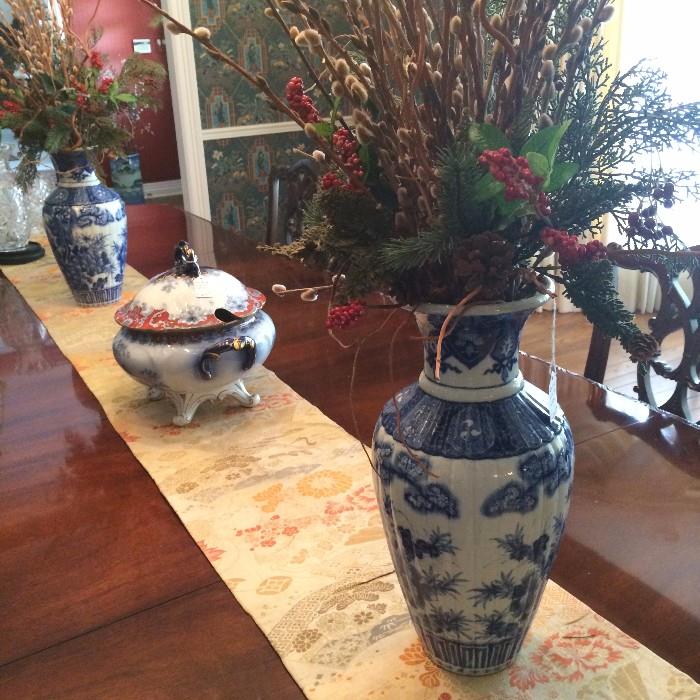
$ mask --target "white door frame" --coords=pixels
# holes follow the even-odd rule
[[[275,122],[219,128],[202,129],[196,68],[192,38],[185,35],[174,35],[166,30],[165,36],[179,159],[185,210],[211,221],[211,212],[204,149],[204,141],[239,138],[301,131],[294,121]],[[190,0],[162,0],[161,5],[168,13],[187,26],[191,28]]]
[[[174,116],[179,164],[183,191],[184,209],[196,215],[210,221],[211,215],[199,104],[199,96],[192,38],[185,35],[176,36],[165,29],[166,50]],[[162,8],[172,16],[187,26],[191,26],[189,0],[161,0]]]

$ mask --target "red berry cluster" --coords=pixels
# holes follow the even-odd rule
[[[90,65],[94,68],[101,70],[104,66],[100,53],[94,50],[90,52],[89,57]]]
[[[302,79],[296,75],[287,82],[285,94],[288,105],[305,123],[315,123],[320,121],[319,113],[310,97],[304,93],[304,87]]]
[[[98,92],[102,94],[107,94],[109,91],[111,86],[114,82],[114,79],[111,77],[103,77],[100,82],[97,88]]]
[[[359,142],[354,138],[349,130],[344,127],[333,132],[332,141],[334,149],[342,159],[345,165],[352,170],[354,175],[360,178],[364,176],[364,171],[361,166],[361,162],[357,152],[359,148]]]
[[[550,216],[552,212],[551,207],[551,201],[548,195],[541,191],[538,195],[537,200],[536,209],[539,216],[546,217]]]
[[[346,172],[349,171],[357,178],[361,180],[364,176],[364,170],[361,165],[361,161],[357,152],[360,145],[348,129],[342,128],[335,131],[332,136],[332,143],[334,151],[336,152],[346,167]],[[335,172],[332,171],[325,174],[322,179],[321,184],[324,190],[339,188],[350,190],[356,189],[353,184],[344,180]]]
[[[22,112],[22,105],[16,102],[8,100],[5,100],[1,102],[3,108],[0,112],[0,120],[6,117],[8,113],[13,114],[17,114]]]
[[[560,263],[565,266],[569,266],[579,262],[597,260],[606,257],[607,253],[607,247],[598,239],[590,241],[585,244],[579,243],[576,236],[568,234],[566,231],[559,230],[552,228],[545,228],[541,234],[541,238],[546,245],[559,255]]]
[[[339,177],[337,173],[333,171],[329,171],[322,176],[321,183],[322,190],[326,190],[338,188],[349,188],[348,183]]]
[[[1,102],[3,107],[6,111],[13,113],[19,113],[22,111],[22,107],[19,103],[9,100],[5,100]]]
[[[327,329],[344,329],[355,323],[364,313],[366,307],[363,302],[356,300],[347,304],[332,307],[329,311],[325,324]]]
[[[491,174],[495,179],[505,184],[505,199],[509,201],[518,199],[523,200],[529,200],[533,198],[536,190],[543,182],[542,178],[533,174],[526,158],[514,156],[509,149],[504,147],[496,150],[484,150],[479,159],[479,164],[488,167]]]

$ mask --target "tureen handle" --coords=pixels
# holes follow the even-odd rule
[[[256,343],[251,337],[245,336],[241,336],[235,338],[226,340],[219,344],[215,345],[203,352],[199,365],[202,373],[207,379],[212,379],[213,375],[212,368],[212,362],[218,359],[221,354],[228,351],[245,352],[242,370],[248,370],[254,365],[256,357]]]
[[[200,268],[198,262],[198,258],[194,250],[187,241],[181,240],[176,246],[174,252],[174,257],[175,269],[177,274],[185,274],[191,277],[196,277],[200,276]]]

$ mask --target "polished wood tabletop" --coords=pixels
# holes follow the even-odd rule
[[[15,289],[0,274],[0,699],[170,699],[298,699],[304,697],[258,628],[243,611],[144,470],[106,418],[100,406]],[[576,443],[576,468],[573,500],[565,537],[551,577],[599,613],[683,671],[700,681],[700,430],[572,374],[560,372],[558,397],[571,423]],[[386,325],[363,344],[357,356],[357,371],[350,401],[354,351],[341,349],[322,328],[327,305],[269,295],[267,308],[278,329],[277,343],[266,365],[333,420],[367,442],[382,404],[399,388],[415,380],[421,365],[421,348],[408,314],[371,309],[350,338],[365,335],[386,320]],[[129,207],[129,263],[149,277],[170,267],[173,244],[186,237],[205,263],[230,271],[249,285],[268,293],[273,282],[292,288],[323,282],[323,274],[257,250],[254,243],[172,207],[145,205]],[[549,367],[540,360],[523,356],[521,366],[528,380],[544,388]]]

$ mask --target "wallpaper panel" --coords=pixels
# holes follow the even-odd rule
[[[256,240],[264,240],[267,218],[267,177],[272,166],[289,164],[304,156],[293,152],[295,146],[310,151],[301,130],[293,133],[265,135],[204,142],[212,221],[243,233]],[[213,41],[253,73],[262,72],[275,91],[282,96],[289,77],[300,75],[309,84],[307,69],[277,22],[264,16],[265,0],[190,0],[192,26],[205,26],[211,30]],[[270,124],[288,120],[282,115],[268,107],[247,82],[230,69],[211,58],[195,45],[195,61],[198,81],[201,122],[204,130],[208,129]],[[329,21],[336,27],[342,26],[343,18],[341,4],[335,0],[321,0]]]
[[[287,165],[304,156],[294,152],[295,147],[308,152],[309,145],[301,130],[294,132],[205,142],[205,157],[207,165],[212,221],[261,242],[265,237],[267,218],[267,192],[270,169],[275,165]]]
[[[291,76],[300,75],[309,83],[305,66],[277,22],[264,16],[265,0],[190,0],[191,18],[194,26],[200,25],[210,28],[214,43],[235,58],[251,73],[263,73],[277,94],[284,94],[285,85]],[[286,121],[286,117],[269,108],[244,79],[228,68],[215,61],[205,52],[196,46],[195,57],[199,86],[200,111],[203,129]],[[332,0],[326,0],[324,9],[333,25],[343,24],[340,4]]]

